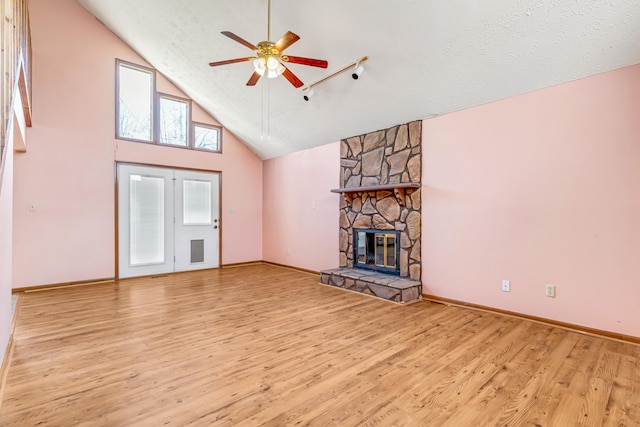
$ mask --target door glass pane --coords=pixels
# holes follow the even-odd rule
[[[126,66],[121,64],[118,68],[119,76],[118,80],[119,102],[118,110],[119,114],[118,123],[118,137],[127,138],[149,141],[153,140],[151,132],[152,126],[152,99],[153,75],[146,71]]]
[[[207,181],[191,180],[184,179],[183,184],[183,225],[208,225],[212,224],[212,204],[211,197],[212,191],[211,182]]]
[[[188,103],[183,101],[161,97],[160,100],[160,143],[181,146],[188,146],[188,141],[187,131],[188,125]]]
[[[130,261],[130,266],[164,263],[165,257],[164,249],[165,245],[164,190],[164,178],[150,176],[130,175]]]
[[[380,266],[384,266],[385,258],[385,236],[382,234],[376,234],[375,237],[376,246],[375,247],[375,261],[376,265]]]
[[[396,238],[395,234],[387,234],[387,259],[386,266],[388,267],[395,268],[396,264]]]
[[[358,232],[357,235],[357,262],[360,263],[365,264],[366,262],[366,257],[365,259],[366,251],[365,247],[366,241],[366,233],[364,232]]]

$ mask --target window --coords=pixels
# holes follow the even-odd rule
[[[120,60],[116,60],[116,138],[219,153],[221,153],[221,127],[208,124],[191,122],[191,100],[162,93],[157,93],[155,89],[155,70]]]
[[[117,74],[117,137],[145,141],[153,141],[153,98],[155,82],[153,70],[118,61]]]
[[[189,145],[188,131],[189,123],[189,101],[165,95],[159,95],[159,109],[160,143],[164,144],[188,147]]]
[[[220,141],[220,128],[208,125],[198,123],[194,125],[194,148],[196,149],[217,152],[221,152]]]

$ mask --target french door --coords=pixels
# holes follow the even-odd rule
[[[220,241],[219,201],[220,187],[220,173],[203,172],[127,164],[117,164],[118,211],[118,277],[122,278],[219,267]]]

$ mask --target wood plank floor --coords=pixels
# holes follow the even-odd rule
[[[129,426],[190,425],[435,426],[566,426],[581,425],[604,426],[640,425],[640,347],[585,335],[509,317],[426,302],[403,306],[321,285],[316,276],[267,265],[250,266],[166,276],[24,294],[15,333],[16,342],[0,410],[0,426]]]

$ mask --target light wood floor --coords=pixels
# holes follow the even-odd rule
[[[24,294],[15,334],[16,343],[0,411],[0,425],[109,426],[211,425],[418,426],[501,426],[640,425],[640,347],[585,335],[500,315],[424,302],[403,306],[320,285],[317,276],[266,265],[250,266],[168,276]]]

